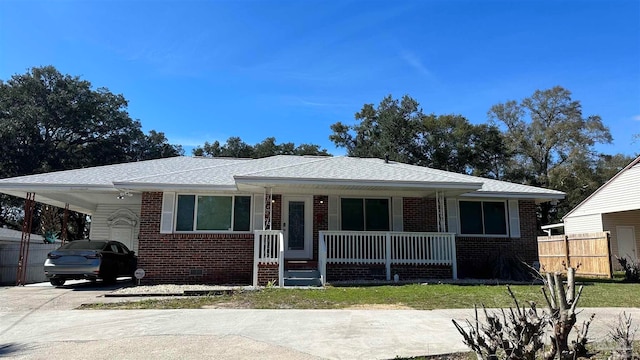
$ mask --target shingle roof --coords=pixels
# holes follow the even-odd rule
[[[22,185],[77,186],[116,188],[151,188],[162,190],[171,186],[216,187],[234,188],[240,182],[254,180],[311,181],[320,184],[329,184],[336,181],[361,182],[374,182],[383,184],[410,183],[427,186],[437,184],[447,184],[469,189],[478,189],[474,194],[507,193],[511,194],[540,195],[561,198],[565,195],[558,191],[500,181],[417,166],[369,158],[300,156],[280,155],[261,159],[208,158],[192,157],[178,157],[33,175],[0,180],[0,189]]]

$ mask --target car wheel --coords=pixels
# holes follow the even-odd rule
[[[51,285],[55,286],[57,286],[55,287],[64,285],[65,281],[65,279],[53,278],[51,278],[50,281]]]
[[[103,283],[106,285],[112,285],[116,283],[117,281],[117,277],[113,276],[110,275],[103,278]]]

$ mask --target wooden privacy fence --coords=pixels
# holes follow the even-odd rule
[[[541,268],[541,272],[566,272],[565,266],[578,267],[576,274],[579,275],[591,276],[612,277],[612,268],[610,246],[610,232],[597,232],[599,233],[572,234],[549,236],[541,236],[537,238],[539,258]]]

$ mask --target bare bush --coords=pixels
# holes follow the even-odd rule
[[[637,329],[637,327],[632,329],[632,320],[631,315],[628,315],[624,312],[618,316],[618,323],[612,329],[609,334],[610,338],[615,342],[615,347],[612,351],[611,359],[620,360],[625,360],[638,359],[638,357],[633,355],[633,343]]]
[[[566,289],[559,273],[546,275],[542,289],[547,305],[546,311],[539,312],[534,301],[528,301],[528,308],[520,304],[508,285],[507,290],[514,303],[514,307],[491,313],[483,307],[485,318],[484,323],[479,320],[477,307],[475,311],[475,322],[467,321],[466,329],[453,319],[452,321],[464,339],[464,343],[468,346],[482,359],[515,359],[534,360],[538,356],[546,360],[557,359],[574,359],[578,357],[585,357],[589,355],[587,349],[589,327],[595,315],[584,321],[581,328],[577,330],[577,338],[569,343],[569,336],[576,323],[576,309],[583,287],[576,292],[575,287],[575,268],[568,268]],[[549,343],[545,348],[545,337],[548,333]]]

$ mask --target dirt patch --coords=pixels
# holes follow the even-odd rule
[[[344,308],[348,310],[414,310],[414,308],[407,306],[403,304],[357,304],[359,305],[354,305]]]

